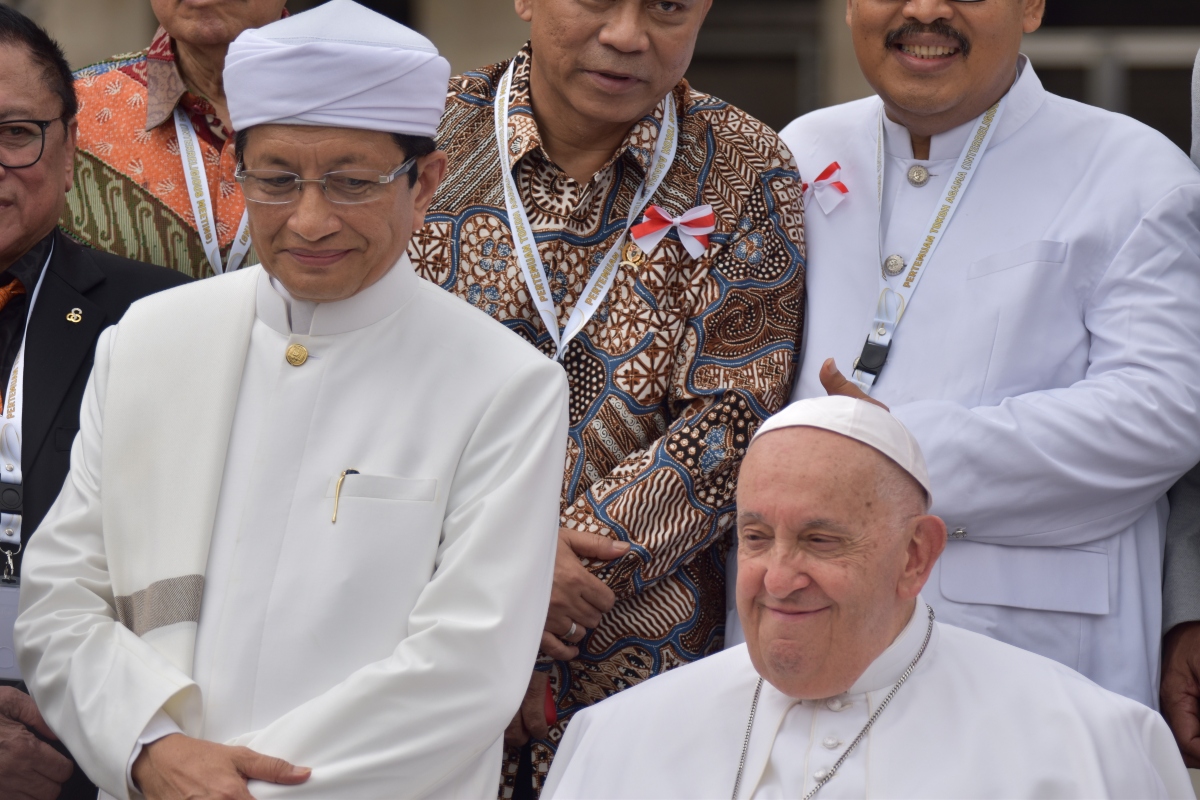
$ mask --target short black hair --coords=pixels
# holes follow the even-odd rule
[[[0,5],[0,45],[15,44],[25,47],[36,65],[42,68],[48,88],[61,99],[62,119],[64,126],[78,114],[78,102],[74,85],[74,77],[60,45],[48,35],[46,31],[20,12],[6,5]]]
[[[403,134],[391,133],[393,140],[403,152],[406,160],[413,157],[420,158],[434,152],[437,148],[436,142],[432,138]],[[237,131],[235,138],[235,149],[240,162],[241,157],[247,144],[249,129]],[[418,175],[417,170],[413,169],[408,172],[410,188],[416,185]]]

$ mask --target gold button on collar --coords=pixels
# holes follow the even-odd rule
[[[287,362],[293,366],[298,367],[304,364],[308,358],[308,350],[302,345],[297,343],[289,346],[286,351],[285,356]]]

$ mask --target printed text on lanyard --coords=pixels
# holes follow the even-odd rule
[[[17,507],[16,513],[0,513],[0,549],[6,560],[0,580],[10,583],[16,579],[13,557],[21,551],[22,518],[24,509],[21,465],[24,403],[24,362],[29,327],[33,310],[54,250],[52,246],[33,292],[30,296],[24,333],[6,388],[0,435],[0,490],[5,508]]]
[[[943,201],[935,208],[927,230],[908,264],[900,263],[898,257],[890,257],[885,261],[881,274],[881,289],[874,320],[862,353],[855,362],[851,379],[860,389],[869,394],[886,362],[896,330],[928,265],[945,235],[978,169],[1002,115],[1004,104],[1003,99],[981,116],[974,133],[967,141]],[[884,166],[883,150],[884,146],[883,109],[880,109],[877,156],[877,187],[881,221],[882,217]]]
[[[207,258],[215,274],[220,275],[227,271],[221,256],[215,213],[203,160],[200,142],[191,121],[183,110],[177,106],[174,116],[181,158],[192,209]],[[228,271],[236,271],[243,262],[251,247],[248,214],[243,212],[229,256]]]
[[[556,360],[562,358],[571,339],[579,333],[599,308],[614,282],[629,231],[666,176],[674,160],[678,145],[678,118],[672,94],[668,94],[660,105],[663,121],[657,140],[651,165],[645,180],[632,201],[625,231],[606,255],[588,282],[570,315],[565,329],[560,332],[549,282],[527,213],[522,202],[512,170],[508,168],[510,91],[513,75],[512,64],[498,85],[495,109],[495,129],[499,148],[503,188],[510,227],[516,246],[516,255],[535,306],[556,347]]]

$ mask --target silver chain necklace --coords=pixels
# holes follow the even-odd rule
[[[834,764],[802,800],[810,800],[834,777],[839,769],[862,740],[903,685],[911,675],[926,650],[932,635],[935,616],[932,607],[928,607],[928,626],[922,645],[912,661],[858,734]],[[744,773],[749,744],[763,685],[764,679],[760,676],[754,696],[735,783],[731,800],[737,800]]]

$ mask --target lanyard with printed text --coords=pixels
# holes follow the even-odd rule
[[[220,275],[226,271],[220,252],[220,245],[215,216],[215,208],[212,202],[200,142],[191,121],[183,110],[177,106],[174,116],[181,158],[190,200],[198,232],[201,238],[207,258],[215,274]],[[237,271],[251,248],[248,214],[243,212],[229,256],[228,271]]]
[[[23,337],[6,386],[5,399],[0,427],[0,493],[4,493],[4,506],[12,508],[8,495],[13,494],[16,504],[24,511],[21,467],[24,400],[24,362],[29,327],[34,307],[54,251],[53,243],[34,289],[30,295]],[[3,567],[4,579],[9,580],[16,576],[11,575],[11,557],[21,550],[21,535],[22,513],[0,513],[0,549],[7,557],[7,563]]]
[[[983,113],[973,134],[967,141],[943,200],[936,206],[927,229],[909,262],[893,276],[884,268],[880,273],[881,289],[872,326],[861,354],[855,362],[851,379],[860,389],[869,394],[885,364],[895,332],[928,265],[951,223],[990,143],[1003,112],[1004,99]],[[884,169],[884,110],[880,108],[877,148],[877,186],[880,221],[882,217]],[[882,245],[883,233],[880,229],[879,236]]]
[[[672,94],[668,94],[660,105],[663,118],[650,167],[642,184],[632,201],[625,230],[592,275],[571,313],[565,329],[560,332],[555,304],[550,292],[550,286],[527,213],[519,193],[513,171],[506,166],[509,158],[509,127],[510,89],[514,70],[512,63],[498,85],[495,112],[496,137],[499,148],[503,187],[510,228],[516,245],[516,255],[535,306],[556,346],[556,360],[562,358],[571,339],[581,331],[598,309],[611,288],[621,261],[623,248],[631,227],[637,222],[643,210],[665,178],[674,160],[678,145],[678,118]]]

